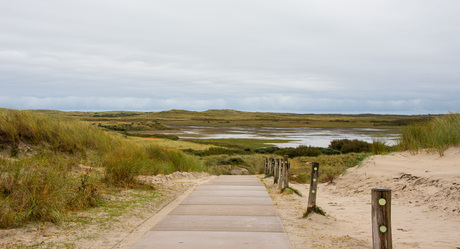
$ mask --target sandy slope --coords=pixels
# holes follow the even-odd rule
[[[344,175],[336,179],[331,183],[319,185],[317,204],[327,212],[327,216],[313,215],[306,219],[301,218],[302,214],[306,209],[309,185],[290,184],[291,186],[301,191],[305,197],[300,197],[296,195],[280,195],[274,188],[270,191],[290,238],[294,248],[371,248],[372,243],[370,193],[372,188],[392,188],[392,224],[393,244],[395,248],[460,248],[460,147],[447,150],[442,158],[438,154],[425,152],[413,155],[408,152],[398,153],[382,156],[374,156],[368,159],[360,166],[349,169]],[[264,181],[269,183],[273,180],[269,178]]]

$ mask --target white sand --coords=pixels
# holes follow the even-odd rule
[[[273,189],[271,193],[292,243],[294,248],[372,248],[371,207],[371,188],[387,188],[392,189],[392,231],[394,248],[460,248],[460,148],[456,147],[446,151],[445,156],[441,157],[437,154],[424,152],[414,155],[408,152],[398,153],[382,156],[374,156],[368,159],[360,166],[349,169],[344,175],[327,184],[320,184],[318,190],[317,205],[327,212],[327,216],[313,215],[306,219],[301,218],[302,214],[307,208],[309,185],[291,184],[291,186],[302,192],[305,197],[300,197],[296,195],[282,195]],[[273,178],[268,178],[265,182],[269,183]]]

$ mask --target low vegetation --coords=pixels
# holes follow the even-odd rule
[[[402,130],[400,145],[403,150],[410,150],[414,152],[417,152],[422,149],[432,149],[437,151],[442,156],[445,150],[452,146],[460,145],[460,113],[451,113],[451,114],[436,118],[427,122],[413,123]]]
[[[143,174],[167,174],[177,171],[202,171],[206,169],[198,158],[173,149],[169,149],[152,144],[126,138],[122,134],[112,133],[82,121],[67,117],[53,117],[49,115],[26,111],[7,110],[3,109],[0,113],[0,228],[13,227],[28,221],[42,221],[59,222],[68,211],[79,210],[98,205],[101,201],[102,194],[110,188],[123,187],[145,187],[136,181],[137,176]]]
[[[305,183],[310,181],[310,162],[320,162],[320,182],[330,182],[350,167],[357,165],[371,154],[384,154],[398,149],[416,151],[426,148],[437,150],[441,156],[449,146],[459,145],[460,113],[435,117],[431,116],[342,115],[306,115],[271,113],[251,113],[228,110],[212,110],[204,112],[192,112],[177,110],[155,113],[125,112],[91,113],[68,113],[53,111],[21,111],[0,109],[0,228],[15,227],[30,221],[43,221],[58,222],[70,211],[84,210],[104,203],[104,193],[113,189],[134,188],[149,188],[136,180],[138,175],[168,174],[177,171],[207,171],[213,174],[230,174],[233,168],[243,168],[250,174],[264,174],[264,157],[280,157],[288,154],[291,164],[290,181]],[[301,146],[294,148],[280,148],[266,144],[284,142],[286,140],[228,139],[200,139],[184,141],[175,137],[135,134],[130,131],[167,129],[169,124],[233,126],[241,125],[252,126],[310,126],[361,127],[409,125],[402,130],[401,143],[396,146],[388,146],[384,141],[376,140],[372,143],[345,139],[332,141],[328,148]]]

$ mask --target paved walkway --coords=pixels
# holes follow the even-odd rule
[[[229,249],[263,249],[267,248],[290,249],[291,246],[280,219],[264,185],[256,176],[220,176],[209,182],[199,186],[176,208],[141,238],[132,248],[138,249],[143,248],[180,249],[184,248],[191,249],[214,249],[218,248]]]

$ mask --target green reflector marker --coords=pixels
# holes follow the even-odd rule
[[[317,169],[317,167],[314,167],[315,172]]]
[[[379,230],[381,230],[379,231],[383,233],[387,232],[387,227],[385,226],[380,226]]]
[[[317,179],[315,178],[314,177],[313,182],[316,182]]]
[[[313,195],[315,192],[315,190],[312,190]]]
[[[378,205],[384,206],[386,204],[386,200],[384,198],[380,198],[382,199],[379,199],[378,203],[380,204]]]

